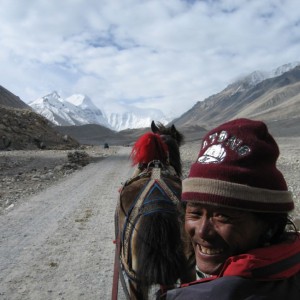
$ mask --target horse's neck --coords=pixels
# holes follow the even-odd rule
[[[136,177],[143,173],[145,173],[149,171],[149,169],[147,169],[147,167],[138,166],[134,171],[133,176],[132,174],[132,178]],[[163,173],[167,173],[168,175],[177,176],[179,175],[176,172],[174,167],[170,165],[168,165],[163,171]]]
[[[178,175],[174,167],[170,165],[167,167],[167,169],[168,173],[173,176],[178,176]]]
[[[138,166],[136,169],[135,167],[134,174],[133,172],[132,178],[139,176],[139,175],[142,171]]]

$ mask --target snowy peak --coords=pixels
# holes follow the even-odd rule
[[[92,124],[99,124],[104,126],[109,127],[109,125],[103,116],[102,112],[95,106],[89,98],[83,95],[77,95],[67,101],[60,97],[60,95],[56,91],[52,92],[52,93],[37,99],[29,104],[36,112],[42,115],[56,125],[61,126],[77,125]]]
[[[94,104],[92,101],[88,96],[80,94],[75,94],[65,99],[68,102],[74,105],[83,109],[97,109],[99,110]]]
[[[300,62],[292,62],[294,63],[285,64],[270,71],[269,72],[265,71],[255,71],[238,81],[239,82],[246,83],[250,86],[254,86],[266,79],[277,77],[281,75],[286,72],[287,72],[291,70],[297,66],[300,65]]]
[[[84,112],[89,123],[90,124],[100,124],[111,128],[107,122],[101,110],[95,106],[91,99],[88,96],[79,94],[76,94],[66,98],[66,101],[79,108]]]
[[[255,86],[261,82],[267,79],[274,78],[279,76],[286,72],[290,71],[291,70],[297,66],[300,65],[300,62],[292,62],[294,63],[285,64],[277,68],[270,71],[255,71],[239,79],[226,87],[224,91],[228,93],[230,95],[232,95],[238,92],[243,92],[248,89]]]
[[[59,96],[57,92],[54,91],[53,93],[47,95],[37,99],[29,104],[36,112],[42,115],[48,119],[53,123],[57,125],[61,124],[65,125],[70,124],[75,124],[77,120],[73,120],[72,116],[76,113],[76,107],[73,107],[73,105],[64,103],[64,100]]]
[[[271,71],[270,74],[268,78],[271,78],[279,76],[286,72],[287,72],[300,65],[300,61],[296,62],[285,64]]]
[[[254,71],[243,79],[243,81],[248,82],[249,85],[252,86],[253,86],[266,79],[267,75],[267,73],[260,71]]]
[[[52,93],[37,99],[29,104],[36,112],[42,115],[56,125],[61,126],[92,124],[98,124],[117,131],[128,129],[149,127],[152,120],[158,120],[162,123],[165,124],[172,120],[165,117],[161,111],[156,109],[143,109],[125,105],[117,105],[113,104],[102,111],[94,104],[90,98],[85,95],[79,94],[75,94],[65,99],[61,98],[59,94],[55,91]]]
[[[52,99],[60,101],[64,101],[62,99],[56,91],[53,91],[52,93],[41,98],[46,99]]]
[[[168,119],[160,110],[156,109],[144,109],[131,106],[127,105],[113,105],[104,109],[104,113],[108,122],[114,129],[118,131],[126,129],[141,128],[149,127],[152,120],[159,120],[161,123],[166,124],[172,120]]]

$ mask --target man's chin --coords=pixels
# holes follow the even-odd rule
[[[220,263],[212,263],[208,264],[207,262],[203,262],[203,261],[198,259],[197,261],[196,259],[197,267],[201,272],[206,274],[207,275],[218,275],[222,269],[224,262]]]

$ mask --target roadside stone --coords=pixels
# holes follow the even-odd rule
[[[90,163],[90,158],[88,154],[84,151],[75,151],[73,152],[69,152],[67,155],[69,162],[74,164],[84,166]]]

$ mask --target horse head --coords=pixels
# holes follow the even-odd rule
[[[182,164],[180,156],[180,147],[183,143],[184,141],[184,137],[176,128],[174,124],[171,125],[171,127],[165,127],[162,123],[158,123],[158,125],[157,126],[153,120],[151,124],[151,129],[153,133],[159,134],[167,145],[169,150],[169,161],[171,166],[173,166],[178,176],[182,176]]]
[[[184,138],[182,134],[176,129],[175,125],[171,125],[171,127],[166,127],[161,123],[156,124],[152,120],[151,127],[152,132],[153,133],[149,132],[143,135],[137,140],[133,147],[131,154],[131,158],[134,165],[138,165],[141,170],[146,168],[149,163],[155,160],[159,160],[163,164],[166,166],[172,166],[178,176],[182,176],[182,164],[180,156],[180,147],[183,143]]]
[[[184,137],[176,128],[174,124],[171,125],[171,127],[165,127],[162,123],[158,123],[158,125],[157,126],[153,120],[151,123],[151,128],[152,132],[160,135],[166,138],[166,142],[168,142],[169,139],[167,138],[168,136],[172,138],[176,141],[178,147],[179,147],[183,144],[184,138]]]

